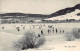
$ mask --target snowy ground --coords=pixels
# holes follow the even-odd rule
[[[32,30],[32,28],[34,32],[35,31],[36,34],[40,33],[38,34],[42,33],[40,32],[42,29],[45,36],[46,41],[45,41],[44,45],[40,46],[39,49],[35,49],[21,50],[22,51],[32,51],[30,50],[37,51],[41,50],[45,51],[46,49],[47,51],[51,50],[49,51],[53,50],[51,51],[55,50],[53,51],[58,50],[56,51],[64,50],[65,51],[66,50],[67,51],[71,49],[73,51],[75,51],[77,49],[79,51],[79,46],[78,45],[80,44],[79,40],[73,41],[69,41],[71,42],[66,41],[65,34],[66,33],[71,31],[73,29],[71,28],[79,27],[80,29],[80,24],[78,23],[57,23],[55,24],[1,24],[0,29],[0,41],[1,39],[0,44],[0,51],[17,51],[12,48],[13,45],[12,45],[14,41],[16,41],[22,37],[24,33],[28,30]],[[52,30],[54,29],[52,28],[47,27],[50,26],[53,25],[55,31],[55,29],[59,29],[58,30],[57,34],[54,30],[54,34]],[[16,27],[20,27],[20,31],[17,30]],[[48,31],[48,29],[52,31],[48,34],[47,29]],[[33,29],[33,25],[39,25],[34,27],[36,28],[34,28]],[[74,46],[72,47],[64,47],[66,46]],[[64,32],[63,34],[62,30],[64,30]],[[40,29],[39,26],[42,26]],[[24,25],[25,27],[23,30]],[[1,28],[4,27],[4,29]],[[60,32],[61,29],[61,33]]]

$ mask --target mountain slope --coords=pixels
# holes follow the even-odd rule
[[[77,8],[74,12],[68,13],[65,15],[63,15],[59,16],[46,19],[44,20],[61,20],[72,19],[79,20],[80,18],[80,16],[77,15],[80,13],[80,10],[78,9]]]
[[[77,8],[78,9],[80,10],[80,4],[75,5],[74,7],[70,7],[63,9],[51,14],[50,17],[54,17],[67,14],[68,13],[74,12]]]

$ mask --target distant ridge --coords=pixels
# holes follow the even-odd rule
[[[6,14],[1,14],[1,16],[20,16],[31,17],[48,17],[48,15],[38,14],[31,14],[19,13],[4,13]]]

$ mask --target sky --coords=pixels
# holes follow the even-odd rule
[[[66,7],[71,7],[75,6],[75,5],[80,3],[80,0],[0,0],[0,13],[4,13],[15,12],[27,13],[38,14],[50,14],[55,12],[61,9],[68,8]]]

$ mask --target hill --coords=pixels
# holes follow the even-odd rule
[[[79,12],[80,14],[80,10],[76,9],[74,12],[68,13],[65,15],[58,16],[56,17],[52,17],[44,20],[64,20],[69,19],[67,20],[72,19],[79,20],[80,19]]]
[[[67,15],[65,14],[73,12],[77,9],[79,9],[80,11],[80,4],[75,5],[74,7],[70,7],[63,9],[60,10],[56,12],[51,14],[50,17],[54,17],[62,15]]]

